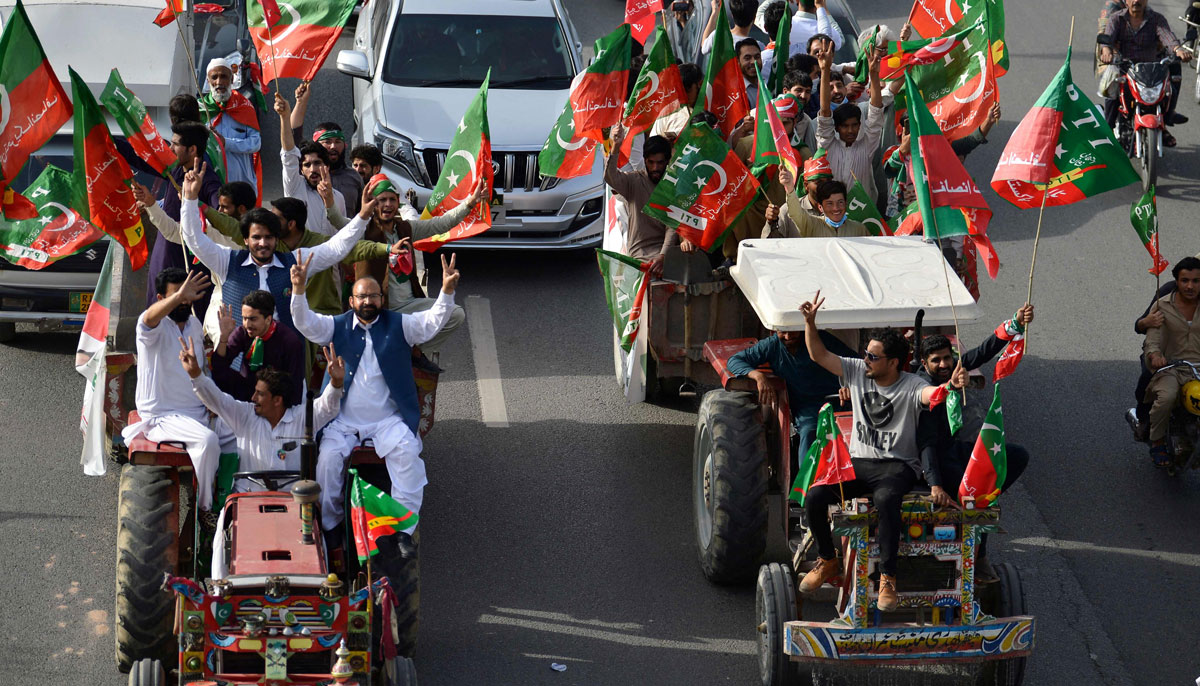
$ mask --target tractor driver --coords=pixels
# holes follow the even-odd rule
[[[805,342],[811,359],[832,374],[839,376],[850,390],[853,410],[853,430],[849,447],[856,478],[842,484],[812,487],[805,504],[808,526],[818,546],[819,562],[800,583],[800,592],[810,594],[841,572],[827,515],[829,506],[839,503],[843,494],[847,499],[871,493],[878,515],[878,531],[880,580],[876,607],[887,613],[897,607],[896,575],[901,523],[901,505],[903,497],[918,481],[921,469],[917,449],[917,422],[921,410],[929,406],[938,387],[930,385],[915,375],[901,371],[910,350],[900,331],[890,328],[871,330],[863,358],[841,357],[828,350],[819,334],[815,318],[823,302],[819,290],[812,302],[805,302],[800,308],[805,318]],[[951,375],[950,387],[961,390],[967,383],[967,373],[960,363]]]
[[[1175,292],[1159,298],[1151,308],[1151,312],[1162,312],[1162,325],[1148,329],[1143,347],[1147,369],[1153,374],[1146,391],[1145,402],[1150,403],[1149,420],[1150,454],[1156,466],[1167,466],[1171,460],[1166,444],[1169,419],[1178,402],[1181,386],[1194,378],[1188,368],[1176,368],[1159,373],[1155,372],[1173,361],[1200,363],[1200,332],[1192,326],[1200,301],[1200,259],[1188,256],[1180,260],[1172,270],[1176,285]]]

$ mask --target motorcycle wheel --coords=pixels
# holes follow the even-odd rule
[[[1141,159],[1143,170],[1143,192],[1149,191],[1150,187],[1156,185],[1157,179],[1157,171],[1158,153],[1161,131],[1157,129],[1146,128],[1141,131]]]

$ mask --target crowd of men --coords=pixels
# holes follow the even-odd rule
[[[316,477],[322,488],[321,522],[331,549],[342,545],[344,466],[352,450],[369,440],[391,475],[391,496],[413,512],[419,511],[426,479],[421,453],[421,418],[413,369],[436,373],[440,346],[466,318],[453,296],[459,277],[454,258],[443,259],[440,292],[427,297],[414,242],[451,229],[481,201],[486,188],[481,182],[452,212],[424,221],[382,170],[382,156],[373,145],[348,149],[346,133],[335,122],[322,122],[303,143],[304,116],[313,88],[307,81],[296,90],[294,106],[277,92],[273,106],[279,120],[284,196],[264,202],[258,177],[259,126],[247,118],[245,97],[230,87],[231,67],[221,59],[208,64],[208,91],[200,98],[183,94],[171,100],[172,148],[179,160],[162,199],[140,184],[134,190],[147,220],[158,230],[149,271],[148,305],[136,326],[138,421],[123,430],[126,441],[143,433],[149,440],[182,442],[195,468],[201,521],[216,527],[220,505],[230,492],[256,488],[250,480],[233,481],[237,471],[300,471],[300,445],[307,431],[320,432]],[[411,554],[411,532],[400,537],[400,553]],[[312,426],[306,429],[306,404],[312,398]]]

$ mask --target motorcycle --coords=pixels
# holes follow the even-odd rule
[[[1200,409],[1194,413],[1183,405],[1188,398],[1181,391],[1178,405],[1173,409],[1169,422],[1166,443],[1171,460],[1166,468],[1169,475],[1174,476],[1186,469],[1200,469]],[[1137,420],[1135,408],[1130,408],[1126,413],[1126,420],[1133,432],[1135,442],[1148,442],[1145,432],[1146,428]],[[1200,381],[1200,365],[1182,360],[1172,362],[1156,370],[1155,374],[1178,368],[1189,370],[1194,380]]]

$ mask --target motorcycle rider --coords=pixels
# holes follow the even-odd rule
[[[1168,466],[1170,458],[1166,442],[1170,417],[1178,401],[1181,386],[1193,378],[1189,369],[1177,368],[1155,372],[1171,362],[1181,360],[1200,364],[1200,330],[1191,326],[1200,304],[1200,259],[1190,256],[1180,260],[1172,271],[1176,285],[1175,292],[1158,299],[1150,311],[1163,313],[1162,325],[1148,330],[1143,346],[1147,369],[1154,373],[1148,385],[1145,401],[1151,404],[1149,412],[1150,455],[1156,466]]]
[[[1191,52],[1181,46],[1180,42],[1170,28],[1164,16],[1148,7],[1148,0],[1125,0],[1125,8],[1110,14],[1104,33],[1110,37],[1112,43],[1101,46],[1100,63],[1111,64],[1114,60],[1114,52],[1136,64],[1144,62],[1155,62],[1162,58],[1164,52],[1173,52],[1183,63],[1191,60]],[[1179,85],[1182,79],[1180,64],[1173,64],[1168,68],[1173,86],[1165,120],[1166,125],[1186,123],[1187,117],[1175,112],[1180,90]],[[1115,125],[1118,112],[1118,98],[1106,98],[1104,109],[1106,119],[1110,127]],[[1177,144],[1174,136],[1164,127],[1163,134],[1163,146],[1173,147]]]

